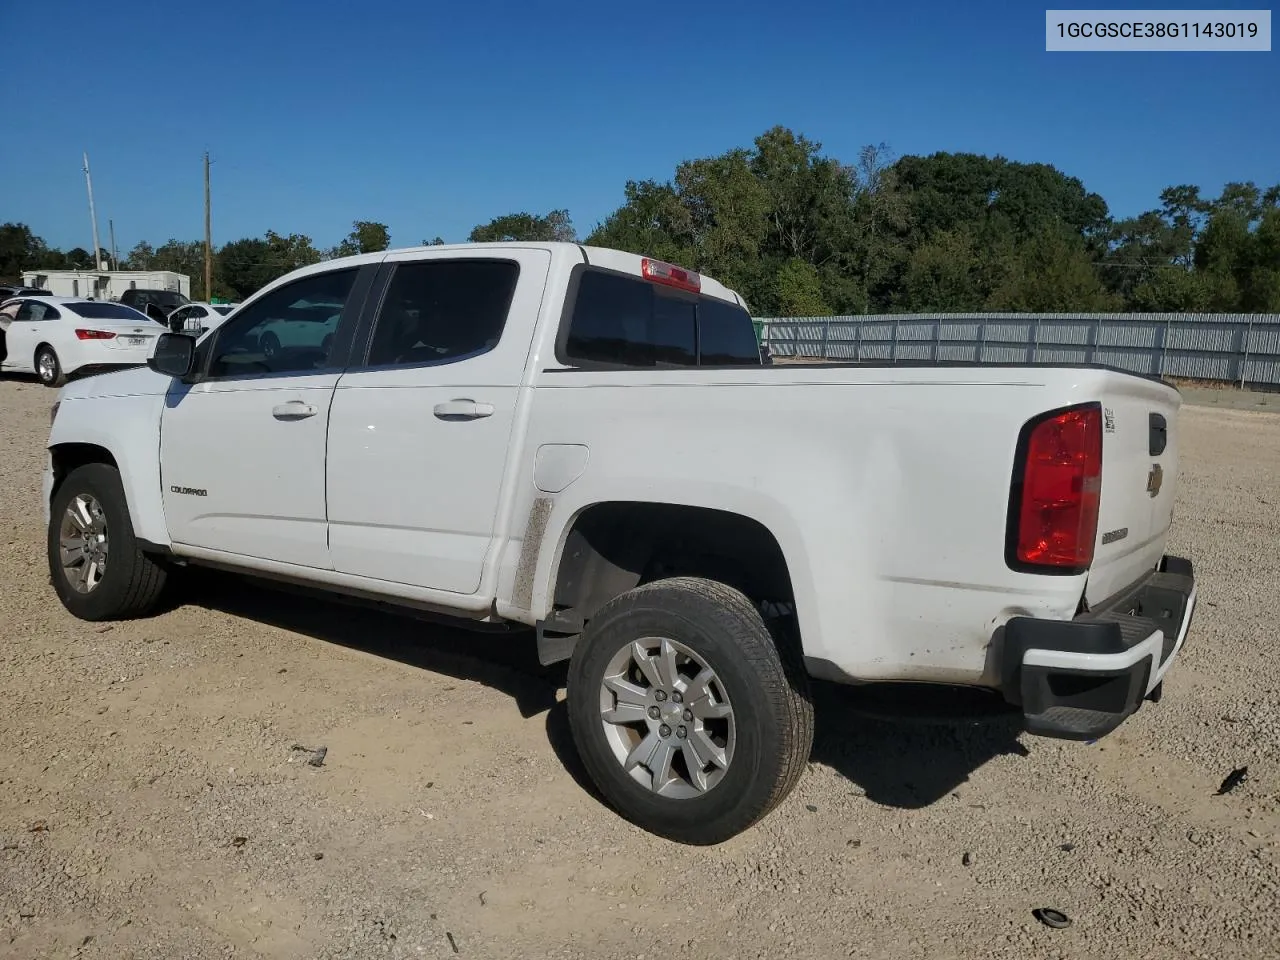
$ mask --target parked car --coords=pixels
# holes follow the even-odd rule
[[[19,285],[0,285],[0,302],[16,297],[29,296],[49,296],[52,294],[47,290]]]
[[[35,374],[47,387],[61,386],[70,376],[145,364],[157,338],[164,330],[135,309],[117,303],[51,296],[11,298],[0,306],[0,369]]]
[[[813,733],[810,676],[838,682],[916,681],[976,687],[1002,696],[1034,735],[1085,740],[1108,734],[1159,691],[1184,642],[1197,596],[1191,563],[1165,554],[1178,470],[1178,390],[1160,381],[1093,365],[764,364],[742,298],[708,277],[642,256],[573,244],[482,244],[374,253],[303,267],[267,285],[204,339],[164,332],[146,367],[64,386],[55,405],[43,484],[51,582],[66,610],[86,621],[142,616],[157,603],[172,565],[204,564],[433,615],[534,627],[540,662],[568,661],[567,713],[574,741],[592,781],[619,812],[648,830],[685,843],[718,843],[749,827],[786,797],[807,764]],[[294,324],[306,333],[268,348],[266,335]]]
[[[216,304],[192,301],[174,310],[166,319],[166,324],[173,332],[185,332],[198,337],[221,324],[228,314],[230,314],[236,305],[232,304]]]
[[[133,307],[147,315],[162,322],[175,310],[192,301],[180,292],[171,290],[146,288],[132,288],[123,292],[119,299],[120,303]],[[159,311],[154,313],[146,308],[151,304]]]

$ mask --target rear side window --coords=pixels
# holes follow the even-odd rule
[[[515,262],[497,259],[455,260],[433,260],[399,263],[379,312],[366,362],[370,367],[433,364],[454,362],[487,352],[497,345],[504,329],[520,269]]]
[[[51,305],[37,300],[29,300],[22,303],[17,314],[17,320],[26,322],[45,321],[52,321],[60,318],[60,312]]]
[[[714,365],[761,365],[752,324],[747,311],[725,301],[668,290],[651,282],[619,274],[589,270],[582,273],[564,347],[565,357],[572,361],[640,367]]]
[[[700,363],[704,365],[740,365],[761,366],[761,355],[753,324],[747,311],[737,305],[713,298],[704,297],[699,300],[698,316]]]

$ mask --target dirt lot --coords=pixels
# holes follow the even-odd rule
[[[291,957],[987,957],[1030,958],[1259,957],[1280,955],[1280,434],[1280,415],[1187,406],[1181,421],[1184,464],[1172,546],[1197,562],[1202,599],[1193,635],[1159,705],[1148,705],[1115,735],[1091,746],[1019,736],[1007,721],[887,723],[840,689],[820,689],[818,740],[809,769],[791,798],[756,829],[718,848],[688,849],[654,839],[621,821],[581,785],[554,671],[539,671],[528,647],[268,592],[227,577],[197,579],[183,606],[149,620],[102,628],[66,616],[47,585],[38,478],[52,392],[10,378],[0,387],[0,721],[0,957]],[[1030,912],[1042,904],[1065,910],[1075,922],[1067,930],[1040,926]],[[1250,778],[1227,796],[1214,795],[1227,772],[1247,763]],[[321,767],[293,745],[328,747]]]

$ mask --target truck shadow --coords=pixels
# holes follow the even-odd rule
[[[299,594],[238,576],[203,570],[185,581],[178,601],[216,610],[454,678],[479,682],[511,697],[523,718],[544,714],[547,741],[565,769],[586,792],[604,802],[584,770],[571,737],[565,703],[557,697],[565,682],[565,663],[546,668],[538,664],[532,631],[484,632],[418,619],[403,613],[347,604],[311,594]],[[830,767],[864,790],[870,801],[895,808],[919,809],[946,797],[989,760],[1006,754],[1027,755],[1018,739],[1021,720],[987,694],[913,683],[860,687],[814,682],[816,730],[811,762]]]
[[[850,687],[829,683],[814,683],[816,733],[811,762],[830,767],[864,789],[868,799],[881,805],[905,809],[920,809],[946,797],[991,759],[1004,755],[1028,756],[1027,748],[1019,741],[1023,721],[997,695],[983,691],[929,684],[884,684]]]

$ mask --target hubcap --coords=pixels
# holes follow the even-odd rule
[[[42,353],[39,358],[38,365],[38,370],[40,377],[44,380],[51,380],[54,378],[55,368],[54,361],[51,355],[47,353]]]
[[[60,560],[64,576],[73,589],[82,594],[90,593],[100,584],[106,568],[108,549],[108,532],[105,514],[99,502],[90,494],[79,494],[68,504],[60,526]]]
[[[713,669],[689,647],[669,638],[645,637],[621,649],[608,663],[600,690],[601,720],[606,738],[618,762],[634,780],[659,795],[677,800],[700,796],[720,783],[732,762],[736,730],[734,714],[724,687]]]

